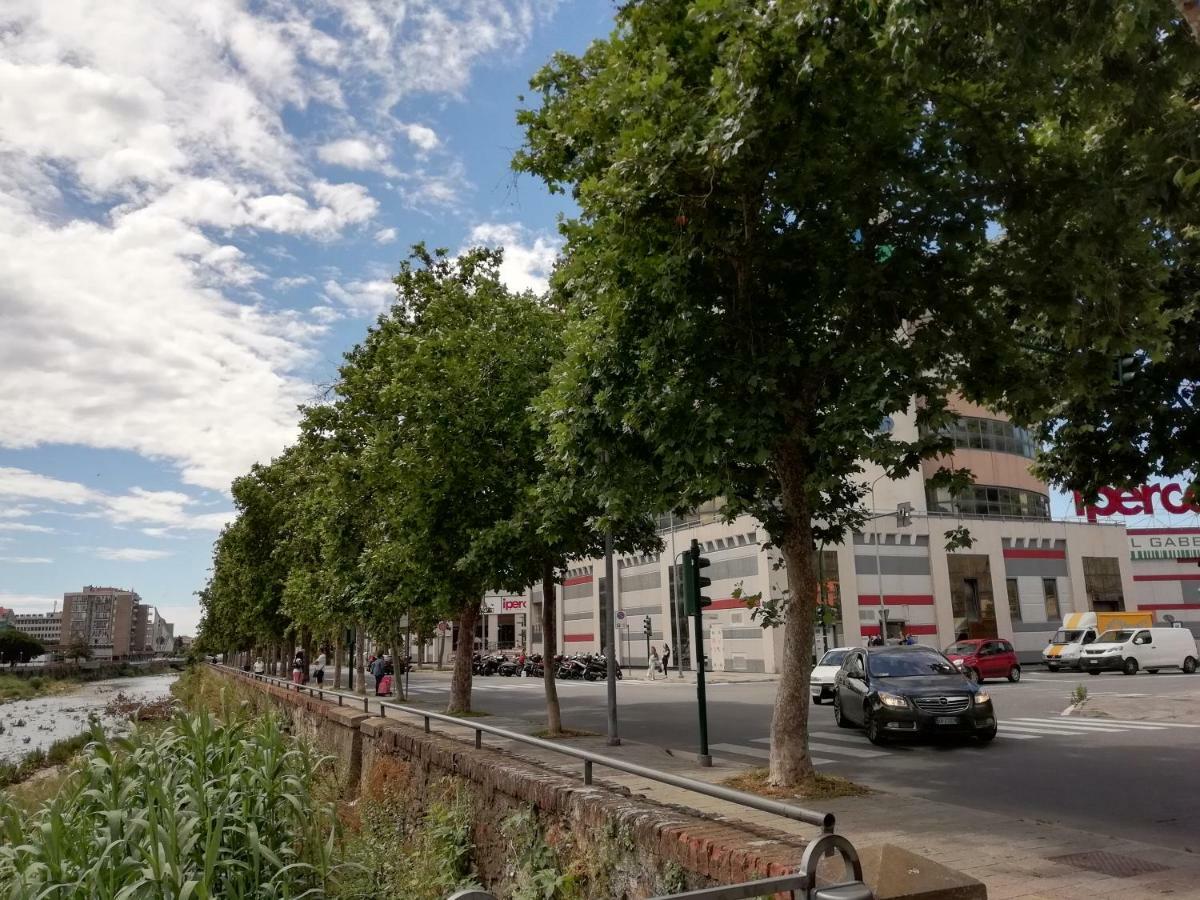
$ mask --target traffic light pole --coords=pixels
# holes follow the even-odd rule
[[[696,663],[700,750],[698,756],[698,763],[703,767],[712,767],[712,758],[709,752],[705,684],[705,656],[703,650],[703,625],[702,620],[703,608],[709,601],[701,596],[702,587],[709,581],[701,576],[702,565],[707,566],[708,560],[701,560],[698,541],[693,539],[685,560],[685,589],[687,593],[688,610],[693,615],[694,629],[694,659]]]
[[[607,667],[608,746],[620,746],[620,739],[618,734],[616,676],[615,620],[615,601],[616,585],[614,579],[613,552],[613,542],[611,527],[605,534],[605,569],[607,585],[605,634],[603,637],[606,643]]]

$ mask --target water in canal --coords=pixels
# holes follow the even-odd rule
[[[122,725],[121,720],[105,715],[105,708],[120,692],[130,698],[153,700],[168,695],[170,686],[179,675],[171,673],[155,675],[118,678],[87,683],[70,693],[0,704],[0,725],[4,726],[0,739],[0,762],[15,762],[34,749],[46,749],[56,741],[72,737],[88,730],[90,714],[99,716],[106,729],[110,731]]]

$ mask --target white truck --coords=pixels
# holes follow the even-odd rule
[[[1042,657],[1049,671],[1054,672],[1061,668],[1080,669],[1082,648],[1095,642],[1101,633],[1114,629],[1148,627],[1153,625],[1153,612],[1097,612],[1071,613],[1064,616],[1062,627],[1052,635],[1047,646],[1042,652]]]

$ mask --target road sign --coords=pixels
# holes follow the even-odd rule
[[[619,620],[624,620],[626,613],[622,610],[617,612],[615,617]]]

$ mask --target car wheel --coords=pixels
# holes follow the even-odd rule
[[[990,743],[997,737],[997,727],[993,726],[992,728],[978,733],[976,735],[977,740],[981,743]]]
[[[983,680],[978,670],[974,669],[967,669],[965,673],[968,680],[975,684],[981,684]]]
[[[1193,657],[1190,656],[1185,659],[1181,668],[1184,673],[1189,674],[1194,674],[1197,669],[1197,660]]]
[[[873,744],[882,746],[887,743],[886,737],[875,716],[864,710],[864,718],[866,735],[869,741]]]
[[[835,694],[833,705],[834,718],[835,722],[839,727],[849,729],[854,727],[853,723],[849,722],[844,715],[840,701],[837,695]]]
[[[1019,682],[1021,678],[1021,670],[1019,666],[1013,666],[1008,673],[1008,680],[1013,683]]]
[[[1088,670],[1088,674],[1092,676],[1097,676],[1102,673],[1099,672],[1101,671],[1095,670]]]
[[[1158,669],[1156,668],[1152,669],[1147,667],[1146,672],[1152,675],[1154,675],[1158,674]]]
[[[824,701],[822,696],[818,694],[819,695],[812,695],[812,702],[818,705],[822,705]]]
[[[1138,670],[1138,662],[1133,658],[1126,658],[1122,671],[1126,675],[1135,675]]]
[[[1055,673],[1059,671],[1059,666],[1055,665],[1047,665],[1047,670],[1052,673]]]

